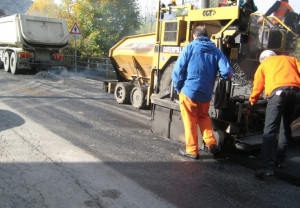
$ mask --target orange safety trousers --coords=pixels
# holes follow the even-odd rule
[[[211,120],[208,114],[209,107],[211,102],[206,102],[194,101],[189,98],[180,92],[179,96],[181,113],[184,125],[185,132],[186,148],[186,152],[190,154],[196,155],[199,153],[198,148],[198,131],[197,127],[199,124],[201,134],[204,141],[208,148],[213,144],[218,144],[213,134]]]

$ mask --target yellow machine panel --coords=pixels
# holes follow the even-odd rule
[[[241,9],[237,6],[231,6],[229,7],[225,7],[211,8],[196,10],[190,10],[188,15],[187,20],[192,21],[203,21],[210,20],[208,21],[221,20],[226,20],[230,19],[230,20],[239,18],[239,9]]]
[[[155,34],[146,34],[144,35],[130,36],[123,39],[116,45],[112,48],[111,48],[109,56],[114,59],[118,66],[118,70],[120,75],[126,80],[133,80],[141,77],[144,82],[148,82],[150,78],[150,73],[151,73],[154,50]]]
[[[187,23],[184,21],[180,20],[178,21],[164,21],[162,24],[162,31],[164,31],[162,34],[162,45],[180,45],[178,44],[186,39],[186,27]]]

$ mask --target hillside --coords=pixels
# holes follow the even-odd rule
[[[1,0],[0,3],[0,16],[6,15],[10,15],[18,13],[24,14],[33,3],[33,0]]]

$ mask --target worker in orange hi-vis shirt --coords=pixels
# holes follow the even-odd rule
[[[263,178],[273,175],[273,168],[284,168],[285,151],[289,142],[292,141],[291,130],[291,123],[296,112],[296,108],[300,105],[300,79],[299,75],[300,71],[300,62],[294,57],[280,55],[276,55],[272,50],[264,50],[260,56],[260,65],[255,73],[252,92],[249,99],[250,105],[253,106],[259,99],[261,94],[265,89],[265,94],[268,100],[266,111],[263,139],[261,150],[261,155],[260,168],[256,172],[256,177]],[[277,136],[279,130],[279,139],[277,143]]]
[[[270,16],[272,14],[276,17],[281,21],[283,21],[284,18],[287,11],[294,12],[294,11],[290,5],[289,6],[288,0],[282,0],[280,1],[276,1],[272,6],[265,14],[264,16]],[[263,17],[260,17],[258,20],[258,22],[262,21],[263,19]],[[274,20],[273,23],[275,23],[278,21]]]

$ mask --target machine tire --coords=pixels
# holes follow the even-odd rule
[[[10,54],[6,51],[4,55],[4,63],[3,61],[4,65],[4,70],[7,72],[11,71],[10,70]]]
[[[116,85],[114,92],[114,96],[116,101],[120,104],[129,104],[130,102],[130,93],[133,87],[133,84],[128,82],[118,82]]]
[[[159,90],[160,92],[165,90],[169,89],[169,88],[171,85],[172,81],[171,77],[173,70],[174,67],[176,62],[175,61],[173,62],[167,67],[162,75],[159,85]]]
[[[17,64],[17,57],[15,52],[12,52],[10,56],[10,70],[12,74],[17,74],[19,70],[18,71]]]
[[[137,86],[133,88],[130,95],[130,99],[132,106],[136,108],[141,109],[146,107],[146,102],[147,88]]]

